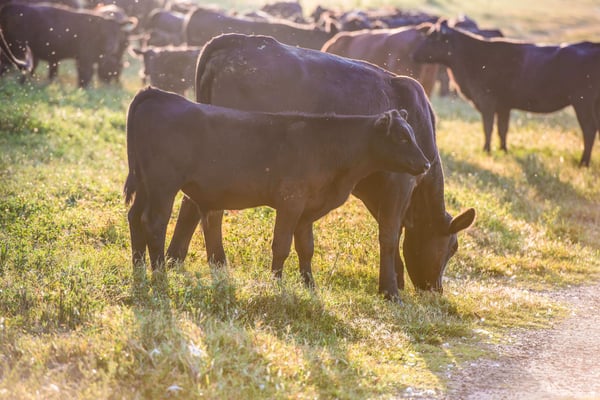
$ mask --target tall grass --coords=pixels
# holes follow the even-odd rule
[[[447,180],[446,203],[451,214],[473,205],[479,214],[475,226],[460,236],[460,251],[451,261],[446,274],[444,295],[416,293],[410,285],[402,295],[403,305],[391,304],[377,295],[378,252],[377,225],[355,198],[317,222],[314,267],[318,290],[310,293],[300,282],[295,254],[287,262],[282,283],[272,282],[268,269],[274,212],[267,207],[227,213],[224,224],[225,244],[230,266],[225,269],[212,269],[206,264],[202,235],[195,235],[187,261],[169,270],[165,289],[139,276],[135,288],[125,207],[121,191],[126,174],[125,111],[138,87],[135,67],[128,70],[122,87],[96,85],[87,91],[75,88],[72,68],[67,67],[57,83],[47,84],[43,78],[23,87],[11,76],[0,81],[0,196],[0,398],[357,398],[442,394],[446,388],[446,372],[487,353],[486,343],[501,341],[514,327],[544,327],[566,311],[544,293],[596,280],[600,271],[600,153],[596,147],[590,169],[576,166],[584,145],[572,110],[546,115],[513,112],[508,140],[510,153],[484,154],[480,118],[470,105],[457,98],[432,99],[438,118],[438,140]],[[482,15],[499,7],[497,1],[471,3]],[[447,11],[442,2],[413,3]],[[594,8],[577,15],[586,20]],[[575,12],[585,2],[579,2],[568,11]]]

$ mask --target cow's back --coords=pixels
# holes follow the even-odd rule
[[[225,105],[235,108],[268,111],[297,111],[321,113],[332,112],[343,114],[358,114],[376,113],[394,108],[392,91],[389,82],[393,78],[392,74],[373,65],[320,52],[285,45],[267,37],[230,34],[221,36],[212,40],[201,53],[197,71],[197,101]]]
[[[427,94],[431,94],[437,76],[438,66],[434,64],[424,64],[413,61],[411,55],[414,50],[423,39],[415,27],[410,26],[393,29],[365,30],[350,32],[340,32],[323,45],[322,51],[350,58],[367,61],[375,64],[398,75],[406,75],[417,79],[423,86]]]

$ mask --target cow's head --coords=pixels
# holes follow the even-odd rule
[[[428,63],[438,63],[447,64],[449,59],[452,55],[453,51],[451,37],[453,30],[448,24],[448,19],[441,19],[435,23],[424,23],[419,25],[417,29],[425,38],[412,53],[413,60],[417,62]]]
[[[416,141],[414,133],[412,128],[406,120],[408,114],[406,110],[393,110],[380,114],[375,121],[375,129],[379,134],[375,146],[375,156],[382,163],[382,167],[388,171],[401,172],[405,172],[414,175],[420,175],[426,172],[430,166],[429,160],[424,155]]]
[[[403,253],[407,271],[414,286],[418,289],[443,292],[442,278],[448,262],[458,249],[457,233],[469,227],[474,221],[476,213],[474,209],[470,208],[453,218],[446,211],[444,216],[437,220],[428,215],[414,215],[420,209],[420,205],[412,204],[408,213],[409,217],[405,224],[405,235],[403,245]],[[412,201],[428,201],[425,199],[417,198]]]
[[[151,84],[151,77],[153,73],[154,63],[157,53],[153,48],[140,49],[134,48],[132,50],[135,55],[143,57],[143,69],[139,70],[139,75],[142,80],[142,84]]]
[[[99,20],[97,32],[98,45],[100,54],[98,62],[98,76],[102,81],[107,82],[118,79],[123,68],[122,61],[123,56],[129,44],[129,34],[134,30],[137,25],[137,19],[122,16],[116,17],[110,13],[108,16],[104,16]]]

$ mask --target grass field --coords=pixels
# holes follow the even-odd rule
[[[446,207],[454,214],[472,205],[478,211],[476,224],[459,238],[459,252],[447,266],[444,296],[414,292],[410,284],[402,295],[403,305],[391,304],[377,295],[378,252],[377,225],[355,198],[319,221],[315,231],[316,249],[313,267],[318,288],[315,294],[304,289],[297,274],[295,253],[287,260],[284,280],[277,284],[270,279],[270,244],[274,213],[268,207],[227,213],[224,225],[225,245],[230,265],[226,270],[213,270],[206,264],[202,235],[196,235],[187,261],[168,272],[168,299],[133,291],[126,208],[121,192],[126,175],[125,108],[141,84],[137,75],[138,62],[133,60],[121,87],[75,88],[72,64],[66,63],[57,82],[49,84],[43,79],[21,87],[14,76],[0,80],[0,357],[0,399],[187,398],[334,398],[357,399],[445,393],[447,372],[482,355],[490,356],[487,344],[504,341],[510,329],[544,327],[565,315],[565,307],[548,299],[547,292],[596,280],[600,271],[600,150],[596,144],[590,169],[576,166],[583,147],[581,132],[570,108],[547,116],[513,111],[508,139],[509,153],[484,154],[480,117],[471,106],[459,98],[432,98],[438,118],[438,142],[447,177]],[[534,3],[489,1],[413,1],[397,3],[452,15],[461,10],[483,22],[528,37],[560,42],[585,37],[600,42],[599,8],[593,1],[546,1],[543,12]],[[355,1],[345,7],[379,4]]]

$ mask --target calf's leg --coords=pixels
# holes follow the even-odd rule
[[[150,261],[153,272],[160,271],[164,271],[164,251],[166,232],[172,208],[174,196],[166,197],[163,193],[162,197],[160,194],[155,193],[147,195],[149,199],[153,199],[155,201],[149,201],[143,213],[141,218],[149,251]]]
[[[300,272],[302,278],[305,285],[310,288],[314,288],[315,285],[311,267],[311,263],[314,252],[314,239],[312,225],[312,221],[300,221],[298,224],[294,233],[294,243],[296,251],[298,255]]]
[[[277,209],[272,245],[272,272],[274,277],[279,279],[282,277],[283,265],[289,254],[291,247],[293,235],[299,218],[301,214],[302,210],[286,209]]]
[[[141,189],[136,195],[133,203],[128,213],[128,217],[131,241],[132,261],[134,266],[144,263],[146,248],[146,240],[144,230],[141,219],[145,207],[145,203]]]
[[[176,261],[181,261],[185,260],[191,239],[201,218],[201,214],[196,204],[189,197],[184,196],[182,200],[180,209],[173,236],[167,251],[167,257]]]

